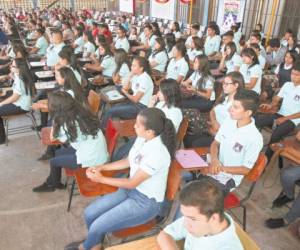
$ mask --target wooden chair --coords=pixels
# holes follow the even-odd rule
[[[131,137],[136,136],[136,135],[134,127],[136,120],[137,119],[132,119],[128,120],[114,120],[112,121],[113,125],[116,129],[120,137]]]
[[[235,224],[236,232],[240,240],[242,245],[245,250],[260,250],[260,249],[254,240],[236,223]]]
[[[88,103],[92,112],[95,114],[99,111],[101,103],[101,99],[100,95],[95,92],[94,90],[90,90],[89,92],[88,99]]]
[[[186,117],[184,117],[182,121],[178,130],[176,139],[177,143],[177,148],[180,148],[182,145],[184,138],[185,137],[188,126],[188,118]]]
[[[181,173],[180,168],[176,165],[176,161],[174,160],[173,160],[169,169],[169,170],[166,193],[166,198],[169,202],[173,203],[180,186],[181,180]],[[155,227],[161,226],[163,224],[161,223],[157,223],[155,219],[152,219],[146,223],[136,226],[128,228],[123,229],[116,232],[112,232],[113,236],[120,238],[123,238],[123,243],[127,237],[132,236],[136,236],[142,234],[151,230]],[[171,209],[170,208],[169,214],[166,216],[169,217]]]
[[[263,172],[265,168],[267,161],[266,156],[262,153],[261,152],[254,166],[250,171],[244,178],[250,182],[251,184],[249,189],[245,197],[241,198],[238,197],[235,193],[231,192],[226,196],[224,202],[224,206],[226,210],[232,210],[230,209],[241,207],[243,210],[243,220],[242,218],[243,230],[247,231],[246,230],[246,212],[247,212],[245,204],[252,194],[257,181]]]

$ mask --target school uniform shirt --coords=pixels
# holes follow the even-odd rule
[[[239,67],[240,68],[243,62],[242,63],[242,59],[236,52],[232,57],[231,59],[225,61],[225,65],[227,69],[226,73],[229,73],[235,71],[235,67]]]
[[[66,44],[62,42],[62,43],[55,45],[53,44],[48,47],[47,50],[46,56],[47,58],[46,64],[51,67],[58,63],[59,59],[58,53],[60,52],[65,45]]]
[[[214,110],[217,122],[221,125],[226,119],[230,117],[229,108],[232,106],[233,102],[228,100],[228,95],[223,102],[218,104],[214,107]]]
[[[215,52],[218,52],[220,47],[221,39],[221,37],[217,35],[216,35],[212,37],[208,36],[207,37],[205,41],[204,47],[205,51],[205,53],[207,56]]]
[[[31,40],[33,40],[35,36],[35,31],[33,31],[29,33],[26,37],[26,39]]]
[[[118,73],[120,77],[121,82],[123,82],[123,80],[127,79],[130,74],[130,70],[128,65],[125,63],[123,63]]]
[[[148,197],[149,199],[154,198],[158,202],[162,202],[164,199],[166,190],[169,168],[171,161],[169,153],[166,147],[163,143],[160,136],[158,136],[148,141],[147,142],[144,138],[138,137],[137,138],[129,153],[128,157],[130,166],[130,177],[134,176],[134,175],[139,169],[147,173],[150,177],[137,186],[136,189],[140,192]]]
[[[42,55],[42,56],[46,55],[48,46],[49,46],[48,42],[44,36],[42,36],[38,38],[36,42],[35,47],[39,49],[37,53],[38,55]]]
[[[76,150],[77,164],[83,167],[91,167],[102,164],[106,163],[109,159],[106,142],[101,130],[100,128],[95,138],[91,135],[83,135],[78,125],[77,128],[77,138],[75,142],[70,142],[71,146]],[[59,135],[57,139],[63,143],[67,142],[68,138],[66,132],[65,133],[66,128],[61,128]]]
[[[139,36],[139,38],[142,44],[145,44],[147,39],[146,38],[145,34],[144,33],[143,31]]]
[[[173,32],[174,35],[176,39],[182,38],[181,37],[181,32],[179,31],[175,32]]]
[[[170,78],[176,80],[179,76],[183,76],[184,79],[187,73],[188,73],[189,67],[189,66],[184,57],[180,58],[182,59],[177,60],[174,58],[171,59],[168,65],[167,70],[167,74],[166,79]]]
[[[189,35],[186,41],[185,44],[186,47],[191,47],[192,41],[193,36],[191,34],[190,37]]]
[[[94,44],[88,41],[89,42],[84,43],[83,48],[83,52],[86,53],[95,53],[95,51],[96,49]]]
[[[204,89],[207,89],[212,90],[210,98],[211,101],[213,101],[215,100],[214,83],[212,78],[210,77],[208,77],[208,78],[203,86]],[[196,89],[197,89],[197,84],[199,80],[201,77],[201,73],[197,72],[199,71],[194,71],[192,75],[188,78],[192,81],[192,87]]]
[[[15,56],[16,56],[12,46],[11,46],[8,51],[8,56],[11,58],[15,58]]]
[[[171,236],[175,241],[179,241],[184,239],[184,250],[197,250],[201,249],[210,250],[242,250],[244,249],[242,245],[236,232],[234,221],[229,214],[225,213],[225,218],[229,225],[225,230],[215,235],[201,236],[203,237],[197,237],[189,233],[184,224],[184,216],[178,219],[169,225],[164,229],[164,232]]]
[[[103,70],[102,71],[102,75],[110,77],[112,77],[112,76],[116,69],[116,64],[113,56],[107,55],[105,55],[100,64]]]
[[[78,37],[74,42],[77,46],[74,51],[75,55],[76,54],[82,53],[84,49],[83,48],[85,42],[84,41],[83,37],[81,36],[82,37]]]
[[[148,43],[152,51],[156,50],[155,49],[155,42],[157,41],[155,41],[157,37],[156,35],[152,34],[148,40]]]
[[[139,92],[143,92],[144,94],[140,100],[138,101],[142,104],[146,106],[148,106],[149,103],[153,93],[153,89],[154,87],[153,82],[151,78],[148,74],[147,72],[144,72],[140,75],[136,75],[132,77],[131,82],[131,87],[134,96]]]
[[[164,101],[161,101],[157,103],[155,107],[161,110],[165,113],[166,117],[171,120],[174,126],[176,133],[177,133],[183,118],[182,112],[181,109],[178,108],[173,106],[169,107],[166,105]]]
[[[130,47],[130,45],[126,37],[122,39],[118,38],[117,39],[115,43],[115,48],[118,49],[123,49],[127,52],[129,51]]]
[[[293,82],[286,82],[282,87],[277,95],[278,96],[283,99],[282,104],[278,113],[284,116],[286,116],[294,114],[300,112],[300,85],[296,86]],[[296,127],[300,122],[300,118],[296,119],[292,119],[291,121],[295,124]]]
[[[265,57],[260,54],[258,57],[259,63],[262,69],[266,68],[265,67],[266,61]]]
[[[156,70],[161,71],[159,72],[164,72],[168,61],[168,56],[166,51],[165,50],[157,53],[155,52],[150,55],[148,59],[150,62],[153,61],[158,64],[153,68]],[[154,54],[155,53],[157,54]]]
[[[261,66],[258,64],[255,65],[249,68],[250,65],[243,63],[240,68],[240,73],[243,75],[245,83],[248,84],[250,83],[250,79],[253,78],[257,78],[257,80],[256,85],[251,89],[254,91],[258,93],[259,94],[261,93],[261,89],[262,71]]]
[[[13,104],[17,106],[26,111],[28,111],[30,110],[31,102],[31,98],[29,89],[27,95],[26,92],[25,85],[22,79],[20,79],[18,75],[15,75],[14,80],[13,87],[12,85],[13,92],[18,94],[19,96],[19,97]]]
[[[192,49],[191,48],[187,50],[187,54],[189,58],[190,61],[194,61],[195,57],[199,55],[202,55],[203,53],[204,52],[200,50]]]
[[[237,126],[237,121],[230,118],[227,118],[221,125],[221,126],[214,139],[220,144],[219,149],[219,154],[218,158],[223,166],[234,167],[243,166],[250,169],[254,166],[260,152],[263,147],[263,139],[261,134],[258,130],[255,125],[254,119],[252,119],[250,124],[239,128]],[[215,175],[209,174],[214,178],[224,185],[232,178],[235,182],[235,187],[239,186],[244,176],[242,175],[237,175],[221,172]]]

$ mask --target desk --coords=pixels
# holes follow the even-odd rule
[[[281,151],[278,155],[286,158],[294,162],[298,165],[300,165],[300,142],[295,139],[297,138],[291,138],[283,140],[281,143],[275,143],[270,146],[273,151],[275,152],[279,150]],[[283,148],[282,146],[283,144]]]
[[[105,103],[110,104],[114,104],[124,102],[127,98],[121,94],[119,92],[116,87],[117,86],[109,86],[104,88],[100,91],[101,100],[102,99]],[[111,91],[117,91],[116,96],[117,98],[117,93],[118,91],[118,94],[119,98],[113,99],[109,97],[108,92],[110,92]]]
[[[13,90],[12,87],[3,87],[5,88],[0,88],[0,97],[4,97],[7,93],[8,91],[12,91]]]

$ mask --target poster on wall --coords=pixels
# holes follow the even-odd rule
[[[122,12],[133,13],[133,1],[135,0],[119,0],[119,11]]]
[[[152,17],[166,19],[170,20],[174,20],[175,18],[175,9],[176,1],[174,0],[151,0],[150,3],[150,16]]]
[[[226,31],[230,30],[231,26],[238,22],[241,22],[243,18],[245,4],[245,0],[220,0],[218,10],[218,15],[217,24],[219,25],[221,33],[225,33]]]

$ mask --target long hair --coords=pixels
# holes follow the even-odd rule
[[[161,81],[160,86],[160,90],[164,97],[165,101],[166,104],[168,108],[175,107],[181,108],[181,104],[182,100],[181,93],[179,85],[176,80],[172,79],[165,79]]]
[[[124,63],[129,67],[128,59],[126,51],[124,49],[120,48],[121,49],[116,49],[115,52],[114,56],[116,65],[116,69],[114,73],[115,74],[119,73],[119,72],[121,68]]]
[[[139,66],[143,68],[143,72],[147,72],[149,75],[150,77],[151,73],[151,70],[148,60],[147,60],[143,57],[137,56],[132,59],[136,61],[137,61],[139,65]]]
[[[199,61],[199,66],[197,70],[197,71],[201,76],[197,83],[197,89],[200,90],[200,91],[205,89],[205,85],[208,79],[211,78],[210,70],[210,66],[208,57],[205,55],[199,55],[195,57],[196,58],[194,59]]]
[[[34,87],[33,78],[31,74],[27,63],[25,59],[23,58],[17,58],[15,59],[14,59],[16,66],[19,70],[19,78],[24,82],[26,95],[31,94],[29,95],[33,95],[34,91]]]
[[[235,54],[237,50],[236,45],[234,42],[229,42],[225,47],[225,51],[227,47],[230,48],[231,53],[230,54],[226,56],[225,61],[227,61],[231,60],[234,55]]]
[[[204,40],[202,38],[195,36],[193,37],[192,38],[193,43],[194,41],[195,49],[198,51],[203,51],[204,47]]]
[[[106,42],[100,42],[99,40],[99,47],[102,47],[103,48],[105,52],[104,51],[104,55],[100,55],[99,57],[99,61],[101,64],[101,62],[104,58],[106,56],[113,56],[113,53],[111,52],[110,45]]]
[[[76,57],[74,53],[74,49],[71,46],[67,45],[68,46],[64,46],[60,52],[58,54],[59,57],[63,59],[67,60],[68,63],[73,69],[78,71],[79,73],[79,68],[77,62]]]
[[[89,31],[85,31],[83,34],[87,37],[88,41],[96,46],[94,39],[94,38],[91,31],[87,30]]]
[[[170,52],[173,48],[176,43],[175,35],[172,33],[167,33],[165,36],[165,40],[167,48],[167,52]]]
[[[82,134],[86,136],[90,135],[94,137],[96,136],[100,128],[99,120],[96,116],[92,114],[90,110],[86,108],[69,94],[66,92],[61,91],[57,91],[50,94],[49,99],[49,113],[53,119],[53,136],[58,138],[61,128],[65,131],[67,137],[69,142],[75,142],[78,136],[77,129],[79,128]]]
[[[242,50],[241,55],[241,56],[245,56],[251,58],[252,60],[252,64],[248,67],[250,68],[256,65],[256,64],[260,64],[259,63],[258,57],[255,51],[253,50],[255,49],[250,48],[246,48]]]
[[[163,51],[165,51],[166,53],[165,47],[166,45],[164,39],[160,37],[159,37],[154,40],[160,45],[159,49],[154,51],[153,54],[154,56],[159,53]]]
[[[159,109],[155,108],[149,108],[142,110],[138,115],[142,117],[143,117],[144,123],[145,128],[149,130],[153,130],[156,137],[160,135],[163,143],[166,147],[167,148],[172,159],[174,158],[174,156],[176,148],[176,142],[175,129],[173,124],[171,120],[167,119],[165,113]]]

